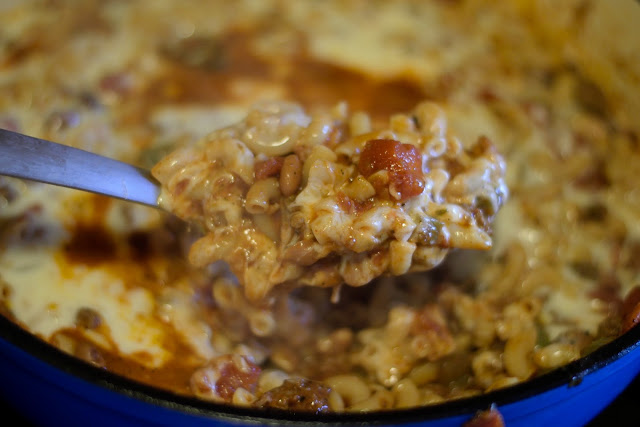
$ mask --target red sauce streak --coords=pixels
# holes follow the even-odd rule
[[[116,254],[116,245],[111,234],[105,230],[102,226],[84,225],[80,225],[75,228],[71,238],[64,247],[64,250],[68,260],[75,263],[90,265],[96,265],[114,258]]]
[[[126,93],[132,110],[127,119],[139,124],[159,103],[200,103],[208,105],[223,102],[237,101],[246,102],[246,93],[234,89],[234,82],[243,81],[259,85],[277,85],[285,90],[282,98],[301,103],[305,107],[331,107],[339,100],[347,101],[351,109],[367,111],[375,122],[385,123],[390,114],[409,110],[426,97],[421,83],[402,75],[391,79],[376,79],[364,73],[317,59],[308,49],[306,37],[302,34],[292,38],[292,53],[264,55],[258,52],[255,46],[269,28],[263,28],[256,31],[238,29],[229,31],[214,38],[194,38],[185,41],[176,46],[160,48],[160,52],[163,59],[164,71],[146,84],[140,93],[134,90]],[[283,63],[292,65],[283,68]],[[336,136],[330,136],[330,143]]]
[[[398,194],[400,202],[418,195],[424,190],[424,174],[422,170],[422,157],[415,146],[390,139],[376,139],[367,142],[361,155],[358,166],[359,171],[363,176],[368,177],[381,170],[386,170],[389,174],[389,185],[393,187]]]

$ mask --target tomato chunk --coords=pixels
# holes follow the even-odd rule
[[[359,172],[367,178],[380,170],[386,170],[389,175],[389,191],[392,196],[400,201],[416,196],[424,190],[424,174],[422,168],[422,157],[418,149],[413,145],[389,139],[375,139],[366,142],[365,146],[361,154],[358,166]]]

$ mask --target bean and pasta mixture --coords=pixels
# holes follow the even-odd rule
[[[487,249],[491,248],[490,223],[507,196],[504,161],[487,137],[480,137],[468,150],[448,129],[444,112],[434,103],[420,103],[411,115],[396,114],[387,130],[372,131],[369,116],[361,112],[346,120],[346,104],[310,117],[297,105],[279,103],[251,107],[244,121],[209,134],[204,141],[180,149],[164,158],[151,171],[163,186],[161,205],[185,220],[198,224],[210,232],[193,244],[189,253],[190,263],[201,267],[223,259],[243,285],[248,298],[255,301],[266,297],[274,286],[281,283],[327,287],[346,285],[361,286],[386,273],[401,275],[411,271],[428,270],[440,264],[449,249]]]
[[[640,66],[638,62],[640,9],[636,1],[543,0],[317,1],[116,1],[27,0],[0,5],[0,127],[115,157],[152,170],[164,186],[161,202],[189,223],[158,210],[67,189],[0,176],[0,313],[47,342],[95,366],[160,388],[214,402],[312,412],[369,411],[421,406],[477,395],[531,379],[578,359],[620,335],[640,321],[640,193],[636,171],[640,169]]]

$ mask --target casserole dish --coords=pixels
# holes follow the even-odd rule
[[[241,138],[220,128],[236,123],[267,101],[293,101],[333,122],[317,131],[320,150],[284,144],[295,152],[262,153],[258,161],[270,166],[295,156],[303,172],[320,165],[334,172],[342,154],[325,150],[345,135],[357,137],[390,122],[394,135],[374,139],[400,148],[423,113],[436,111],[432,129],[440,128],[445,148],[485,141],[505,157],[508,198],[490,224],[482,224],[483,247],[491,250],[457,250],[431,271],[369,282],[358,277],[331,290],[318,274],[305,286],[280,292],[260,289],[249,297],[236,279],[255,256],[267,257],[257,239],[212,239],[215,246],[227,245],[245,257],[229,271],[210,256],[194,267],[185,258],[196,234],[155,210],[0,176],[0,312],[2,316],[3,397],[39,424],[51,421],[141,423],[345,424],[460,425],[493,405],[509,425],[558,421],[581,426],[607,404],[637,375],[637,328],[639,301],[640,198],[635,170],[640,165],[639,130],[637,123],[640,42],[628,17],[640,17],[637,2],[570,1],[560,7],[548,1],[493,2],[469,0],[421,2],[273,2],[201,5],[196,2],[85,2],[79,10],[73,2],[26,2],[3,6],[0,125],[4,128],[63,143],[151,168],[170,152],[220,134]],[[269,212],[243,210],[221,197],[210,207],[212,224],[233,227],[232,218],[251,219],[264,243],[285,241],[275,230],[285,210],[275,204]],[[210,148],[218,177],[204,176],[205,188],[235,185],[243,191],[266,169]],[[344,246],[363,247],[348,231],[353,218],[369,215],[371,200],[345,191],[335,209],[344,224],[322,230],[347,237]],[[310,224],[323,206],[311,198],[290,205],[304,210]],[[420,184],[396,201],[388,198],[382,203],[404,208],[423,189]],[[437,173],[448,178],[460,172],[461,165],[451,161]],[[329,257],[305,264],[314,274],[336,258]],[[282,190],[277,167],[266,174],[276,192]],[[493,205],[477,196],[466,207],[483,210]],[[437,243],[437,220],[421,237]],[[27,398],[48,404],[45,412],[31,411]],[[342,123],[324,112],[347,111],[350,119]],[[422,162],[424,174],[443,164],[434,153],[435,163]],[[178,176],[195,176],[197,169],[186,163]],[[412,228],[400,247],[415,247]],[[187,178],[171,188],[178,194],[190,185]],[[336,271],[358,270],[358,259]],[[392,252],[383,237],[377,250]],[[312,225],[305,232],[324,237]]]
[[[241,425],[345,425],[459,426],[473,418],[477,411],[496,405],[503,416],[506,426],[528,426],[561,423],[568,426],[584,426],[618,396],[640,371],[640,329],[636,328],[591,354],[558,370],[512,388],[435,406],[382,413],[315,415],[277,411],[273,413],[206,403],[194,398],[187,398],[142,385],[85,364],[47,345],[4,319],[0,319],[1,370],[3,381],[1,397],[28,420],[36,425],[134,425],[228,426]]]

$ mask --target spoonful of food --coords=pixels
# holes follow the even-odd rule
[[[154,207],[159,207],[158,202],[160,191],[159,183],[152,177],[150,172],[120,161],[68,146],[3,129],[0,129],[0,175],[4,175],[87,191]]]
[[[339,289],[341,285],[362,286],[381,275],[398,275],[435,268],[452,249],[488,250],[492,244],[491,223],[506,199],[505,162],[489,138],[480,135],[474,140],[463,143],[449,126],[444,108],[431,102],[420,103],[411,113],[393,115],[385,127],[375,128],[366,113],[349,113],[345,105],[309,113],[295,103],[276,102],[253,105],[242,122],[214,131],[195,143],[174,149],[149,171],[81,150],[0,129],[0,174],[89,191],[163,209],[202,229],[204,234],[189,247],[189,263],[200,268],[221,260],[227,263],[251,300],[262,300],[276,287],[283,289],[304,285]]]

